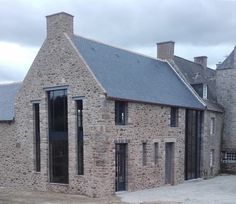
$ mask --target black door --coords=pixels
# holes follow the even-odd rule
[[[116,191],[122,191],[126,190],[126,167],[127,149],[127,144],[116,144],[115,149],[115,154],[116,172]]]
[[[174,143],[170,142],[168,142],[167,144],[166,142],[165,149],[165,183],[168,184],[173,184],[173,176],[174,168],[173,161],[174,149],[173,151],[174,147]]]

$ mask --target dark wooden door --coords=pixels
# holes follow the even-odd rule
[[[127,144],[116,144],[115,149],[115,154],[116,172],[116,191],[125,191],[126,189],[126,176],[127,166],[126,162],[127,156]]]
[[[174,149],[174,143],[170,142],[168,142],[167,144],[166,142],[165,149],[165,183],[168,184],[173,184],[173,177],[174,167],[173,163]]]

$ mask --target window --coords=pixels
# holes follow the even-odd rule
[[[223,152],[221,154],[223,164],[224,163],[236,163],[236,152]]]
[[[49,129],[49,160],[50,182],[57,183],[68,183],[68,122],[67,99],[67,92],[66,88],[61,90],[53,90],[48,92],[48,111],[49,117],[48,121]]]
[[[213,167],[214,165],[215,160],[214,162],[215,159],[214,156],[215,158],[214,153],[214,149],[212,149],[210,153],[210,167]]]
[[[170,120],[170,126],[173,127],[177,127],[178,125],[178,108],[172,107],[171,106]]]
[[[214,134],[215,132],[215,118],[211,118],[210,130],[210,134]]]
[[[83,102],[82,100],[78,100],[76,101],[77,107],[77,149],[78,147],[77,151],[78,173],[78,175],[83,175],[84,173],[84,155],[83,132]]]
[[[146,166],[147,164],[147,143],[143,143],[142,146],[142,151],[143,155],[141,156],[143,156],[142,160],[143,166]]]
[[[127,103],[123,101],[115,101],[115,124],[118,125],[124,125],[126,124],[127,116]]]
[[[159,145],[156,141],[154,144],[154,163],[157,164],[158,164],[158,157]]]
[[[208,88],[207,84],[203,84],[203,99],[207,99],[208,97]]]
[[[35,168],[36,172],[40,172],[41,168],[40,167],[41,160],[40,162],[40,117],[39,104],[37,103],[38,104],[33,104],[34,118],[34,127],[35,143]]]

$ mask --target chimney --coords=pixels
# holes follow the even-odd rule
[[[203,66],[204,69],[208,68],[207,67],[207,56],[197,56],[199,57],[194,57],[194,62],[199,64]]]
[[[173,41],[166,41],[168,42],[163,42],[157,43],[157,58],[169,60],[173,59],[174,55],[174,48],[175,42]]]
[[[61,13],[58,13],[46,16],[47,24],[47,38],[52,38],[61,35],[62,33],[66,33],[70,35],[74,34],[73,33],[73,16],[69,14],[64,12],[59,12]]]

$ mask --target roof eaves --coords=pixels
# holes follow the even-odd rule
[[[190,108],[198,110],[204,110],[200,108],[197,108],[189,106],[173,105],[174,104],[161,103],[153,102],[141,100],[137,100],[126,98],[122,98],[111,96],[107,96],[107,99],[113,100],[117,100],[130,102],[139,103],[143,103],[155,105],[168,106],[182,108]]]

